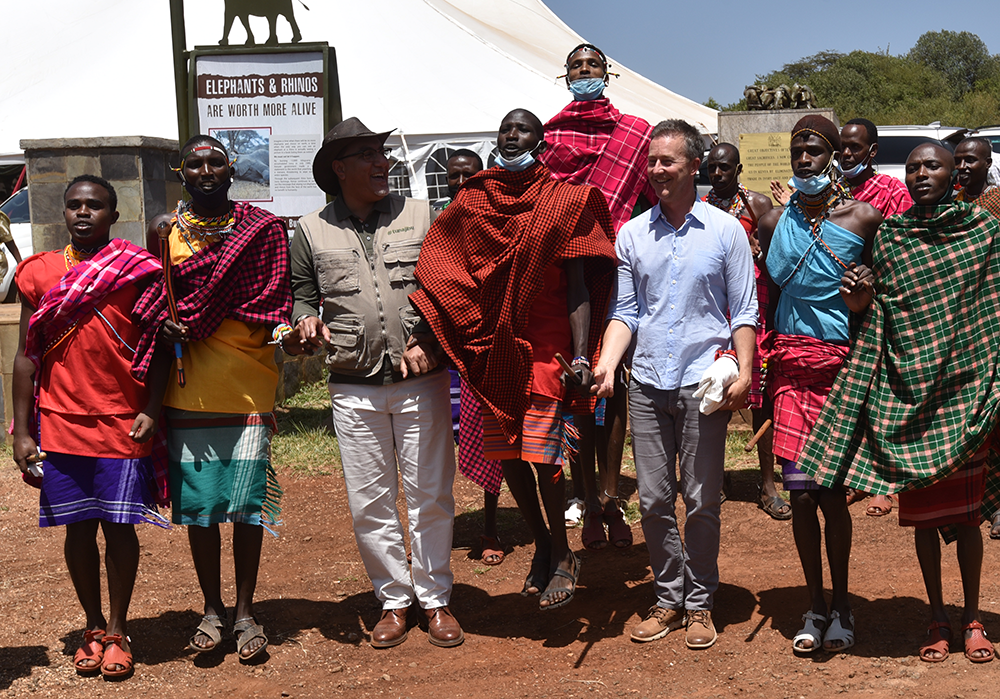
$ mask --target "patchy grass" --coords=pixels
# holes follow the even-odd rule
[[[272,458],[276,469],[286,469],[310,475],[327,475],[341,468],[339,450],[335,436],[330,431],[331,408],[326,380],[305,386],[275,409],[279,431],[272,443]]]
[[[638,501],[630,500],[623,512],[625,520],[630,526],[640,521],[641,517],[641,514]]]

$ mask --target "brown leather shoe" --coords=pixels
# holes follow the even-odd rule
[[[631,632],[631,640],[638,642],[649,642],[663,637],[672,631],[684,627],[684,610],[668,609],[654,605],[649,611],[645,620],[636,625]]]
[[[464,642],[464,633],[460,625],[447,606],[424,609],[428,622],[428,638],[431,644],[441,647],[454,647]]]
[[[408,632],[407,627],[407,618],[408,608],[383,610],[380,620],[372,630],[370,644],[373,648],[386,648],[395,646],[405,641]]]
[[[687,615],[686,645],[692,649],[707,649],[716,643],[717,633],[711,618],[711,612],[707,610],[688,610]]]

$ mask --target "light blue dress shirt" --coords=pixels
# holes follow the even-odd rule
[[[616,250],[619,263],[615,288],[607,317],[625,323],[634,335],[635,349],[632,364],[632,376],[640,383],[665,390],[698,384],[705,370],[714,362],[716,350],[731,348],[731,330],[744,326],[756,327],[758,320],[754,267],[746,232],[736,218],[698,200],[677,230],[663,217],[659,205],[629,221],[618,231]]]

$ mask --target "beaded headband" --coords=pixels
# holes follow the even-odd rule
[[[837,150],[826,136],[820,132],[816,130],[811,128],[806,127],[799,130],[791,134],[791,139],[793,139],[804,132],[814,134],[819,137],[830,146],[832,152],[836,152]]]

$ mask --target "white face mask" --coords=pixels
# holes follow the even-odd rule
[[[865,158],[858,164],[849,170],[844,171],[838,159],[837,163],[837,167],[846,179],[852,179],[856,177],[867,168],[871,160],[871,147]]]
[[[535,149],[531,149],[520,154],[510,159],[505,158],[503,155],[498,153],[495,160],[495,164],[509,171],[516,172],[520,172],[526,170],[535,163],[536,159],[533,153]]]

